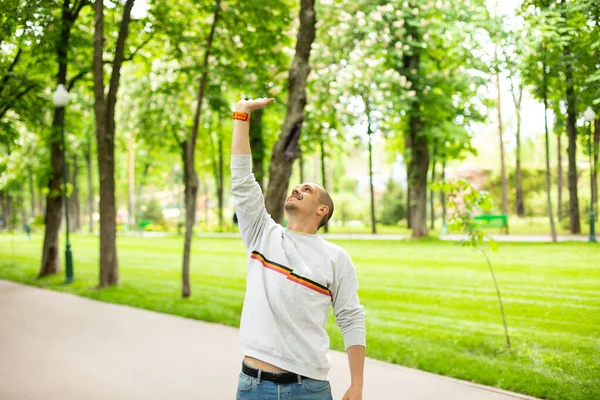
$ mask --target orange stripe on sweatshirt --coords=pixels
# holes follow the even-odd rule
[[[266,259],[263,255],[257,252],[252,252],[250,257],[258,261],[266,268],[285,275],[287,279],[300,285],[317,292],[331,297],[331,293],[328,289],[321,287],[307,279],[292,273],[292,270],[288,268],[270,261]]]

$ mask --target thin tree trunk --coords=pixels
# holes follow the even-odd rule
[[[184,169],[185,197],[186,215],[186,230],[184,248],[182,272],[182,298],[188,298],[191,294],[191,288],[189,278],[189,271],[191,242],[195,223],[196,207],[196,201],[198,189],[198,179],[195,167],[195,148],[200,122],[203,99],[208,78],[208,61],[211,53],[213,40],[219,16],[221,5],[221,0],[216,0],[214,10],[214,14],[210,32],[206,41],[203,64],[201,69],[202,73],[197,94],[193,128],[189,137],[186,141],[182,142],[182,150]]]
[[[263,129],[262,120],[264,113],[264,109],[259,109],[254,111],[250,122],[249,133],[250,146],[252,150],[253,172],[256,180],[263,191],[264,191],[264,172],[265,144],[263,138]]]
[[[446,202],[445,195],[443,190],[440,190],[440,201],[442,209],[442,222],[443,226],[446,226]],[[441,181],[445,183],[445,174],[446,162],[446,158],[444,157],[442,162],[442,166]]]
[[[303,153],[300,148],[298,151],[299,163],[299,168],[300,182],[303,183],[304,181],[304,161],[303,163],[304,157]]]
[[[523,90],[522,84],[519,85],[518,92],[517,94],[511,77],[511,92],[515,108],[517,122],[516,133],[516,162],[515,179],[516,201],[516,210],[518,218],[522,218],[525,216],[524,203],[524,199],[522,185],[521,156],[521,106]]]
[[[500,147],[501,169],[502,200],[502,213],[506,215],[508,212],[508,185],[507,181],[506,172],[505,153],[503,141],[503,128],[502,124],[501,101],[501,96],[500,79],[499,72],[496,73],[497,89],[497,107],[498,123],[499,143]]]
[[[30,165],[28,168],[29,192],[30,190],[30,218],[34,218],[36,214],[35,193],[33,175]]]
[[[213,168],[217,193],[218,215],[219,227],[222,228],[224,220],[223,217],[223,209],[224,205],[223,194],[223,183],[224,181],[223,176],[224,166],[223,143],[221,133],[221,124],[219,121],[219,129],[217,133],[217,148],[215,152],[217,159],[212,157]],[[212,142],[212,135],[211,140]]]
[[[412,212],[411,193],[411,185],[408,183],[410,178],[410,175],[407,170],[407,186],[406,207],[406,211],[407,229],[411,229],[412,224],[412,220],[411,216]]]
[[[549,150],[549,138],[547,116],[547,110],[548,106],[547,97],[547,75],[545,60],[543,65],[543,92],[544,112],[545,134],[545,146],[546,168],[545,175],[546,181],[547,203],[548,214],[551,230],[552,241],[556,243],[557,239],[556,229],[553,216],[553,211],[551,197],[550,157]],[[546,52],[545,45],[543,50],[544,54],[544,61],[545,59]]]
[[[99,287],[105,287],[117,285],[119,278],[116,239],[115,179],[114,175],[115,163],[114,157],[115,143],[115,111],[121,68],[124,58],[124,49],[134,0],[126,0],[119,29],[108,93],[105,98],[105,89],[103,68],[104,64],[103,57],[104,46],[103,37],[104,25],[103,0],[96,0],[95,5],[94,62],[94,85],[97,147],[100,184],[100,275]]]
[[[281,223],[283,219],[283,208],[288,187],[293,163],[297,153],[298,144],[304,119],[304,109],[307,101],[306,88],[307,78],[310,71],[309,59],[311,47],[316,35],[315,20],[314,0],[301,0],[300,19],[300,27],[298,33],[295,54],[289,74],[287,114],[278,140],[274,146],[269,172],[269,182],[265,204],[268,211],[276,222]]]
[[[88,131],[87,138],[87,143],[85,155],[85,159],[87,172],[87,203],[88,225],[89,233],[93,235],[94,227],[94,222],[93,218],[94,210],[94,190],[92,176],[92,163],[91,136]]]
[[[78,163],[78,159],[77,155],[74,155],[72,164],[73,172],[70,179],[72,186],[72,191],[69,200],[68,204],[69,208],[69,230],[73,232],[78,232],[81,228],[81,209],[80,192],[78,182],[79,167]]]
[[[557,133],[557,147],[558,159],[557,174],[558,174],[557,178],[558,182],[557,181],[558,191],[558,209],[557,207],[558,215],[558,221],[562,221],[563,217],[563,201],[562,197],[563,193],[563,182],[562,159],[562,147],[561,143],[562,135],[562,131],[559,130]]]
[[[367,95],[363,96],[366,104],[367,128],[368,140],[369,164],[369,178],[371,218],[372,235],[377,233],[376,228],[375,202],[374,197],[373,174],[372,144],[372,136],[373,134],[371,124],[371,114],[369,101]]]
[[[598,164],[600,141],[600,118],[594,120],[594,128],[593,151],[593,167],[592,190],[592,197],[593,209],[595,213],[595,219],[598,220]]]
[[[436,174],[435,176],[436,170],[436,163],[437,149],[438,145],[436,139],[434,146],[431,164],[431,185],[435,184]],[[431,220],[430,225],[430,229],[433,230],[435,229],[435,221],[434,198],[434,192],[431,188],[429,197],[430,203],[430,218]]]
[[[574,87],[569,47],[565,45],[563,52],[565,59],[566,94],[567,100],[567,120],[568,146],[568,176],[569,198],[569,210],[570,232],[576,234],[581,232],[578,197],[576,156],[577,150],[576,107],[575,100],[576,102]]]
[[[405,141],[404,160],[406,167],[407,194],[406,199],[406,212],[407,228],[412,230],[412,219],[411,217],[413,213],[411,186],[410,180],[411,174],[410,167],[411,169],[412,147],[412,142],[411,138],[410,131],[407,131],[404,136]]]
[[[130,132],[129,136],[128,151],[128,224],[130,230],[135,226],[135,169],[135,137],[133,132]]]
[[[325,154],[324,141],[322,137],[321,136],[319,141],[320,147],[320,154],[321,176],[321,180],[323,187],[326,191],[327,189],[326,164],[325,163]],[[327,222],[324,226],[324,232],[328,234],[328,224]],[[319,135],[321,135],[321,132],[319,132]]]

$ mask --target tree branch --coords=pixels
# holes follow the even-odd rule
[[[125,42],[128,34],[128,29],[131,15],[131,11],[134,4],[134,0],[127,0],[124,8],[119,30],[115,52],[115,56],[108,91],[107,102],[109,109],[109,114],[113,114],[110,109],[114,110],[114,105],[116,101],[117,94],[120,77],[120,71],[124,57]]]
[[[11,64],[7,70],[5,75],[2,80],[2,82],[0,85],[0,94],[2,93],[9,79],[10,74],[19,60],[20,56],[22,53],[22,49],[19,47],[18,51],[16,55]]]
[[[15,103],[17,101],[35,87],[34,85],[30,85],[21,92],[16,95],[14,99],[8,103],[2,108],[0,110],[0,121],[6,113]]]
[[[92,71],[90,70],[92,69],[87,69],[82,71],[71,79],[68,84],[67,86],[67,90],[70,91],[74,86],[77,81],[81,79],[87,74]]]
[[[124,61],[131,61],[135,56],[146,44],[150,42],[153,37],[155,33],[155,31],[152,31],[146,40],[139,45],[129,57],[124,58],[123,62]]]
[[[91,2],[88,0],[80,0],[80,1],[78,4],[74,5],[73,18],[74,22],[76,20],[82,8],[87,5],[91,5]]]
[[[135,56],[146,44],[150,42],[155,32],[154,30],[153,32],[151,32],[148,38],[143,42],[134,50],[130,56],[126,57],[123,58],[122,62],[131,61]],[[114,64],[114,60],[105,60],[104,63],[107,64]]]

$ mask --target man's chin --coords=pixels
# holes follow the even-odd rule
[[[288,212],[293,212],[297,210],[298,206],[291,201],[287,201],[284,205],[284,210]]]

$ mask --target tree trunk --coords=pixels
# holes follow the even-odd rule
[[[563,182],[562,159],[562,147],[561,143],[562,135],[562,131],[559,130],[557,133],[557,147],[558,159],[557,174],[558,174],[557,178],[558,182],[557,181],[558,191],[558,221],[562,221],[563,217],[563,201],[562,197],[563,191]]]
[[[413,114],[410,118],[410,127],[412,146],[412,156],[410,162],[410,168],[411,174],[409,180],[409,184],[411,187],[411,201],[413,205],[411,212],[411,220],[412,238],[426,237],[428,234],[426,214],[427,206],[427,183],[429,163],[428,141],[426,136],[422,134],[422,123],[420,115],[417,114],[418,106],[416,103],[413,107]]]
[[[372,234],[376,234],[376,223],[375,208],[374,197],[373,174],[372,146],[372,136],[373,132],[371,132],[370,111],[368,111],[367,114],[368,123],[367,126],[368,140],[369,162],[369,180],[371,215],[371,220]]]
[[[186,214],[185,231],[182,277],[182,298],[188,298],[191,294],[191,288],[189,278],[189,270],[191,243],[193,232],[193,228],[195,224],[196,202],[198,187],[198,179],[194,164],[194,150],[190,147],[188,142],[186,141],[181,144],[182,148],[183,161],[184,165],[184,194]]]
[[[413,238],[427,237],[428,233],[427,220],[427,193],[428,171],[430,158],[429,153],[427,136],[422,133],[423,124],[420,107],[418,100],[420,89],[419,85],[420,51],[419,47],[412,47],[412,53],[404,55],[401,73],[406,76],[408,81],[412,83],[412,86],[417,93],[411,105],[409,117],[409,127],[405,144],[409,156],[407,164],[409,196],[409,223]],[[409,33],[418,41],[420,36],[417,30],[409,27]]]
[[[264,191],[264,168],[265,146],[263,138],[263,129],[262,120],[264,112],[264,109],[259,109],[254,111],[250,122],[249,133],[250,147],[252,150],[252,154],[253,172],[256,180],[263,191]]]
[[[188,139],[182,143],[182,151],[184,167],[184,173],[186,217],[186,229],[182,270],[182,298],[188,298],[191,294],[191,288],[189,280],[189,270],[191,241],[195,222],[196,206],[196,201],[198,189],[198,179],[195,167],[195,148],[200,122],[203,99],[208,78],[208,63],[215,31],[219,16],[221,0],[216,0],[215,4],[213,20],[210,32],[207,38],[202,68],[201,67],[202,74],[200,79],[193,125],[191,133]]]
[[[299,166],[299,170],[300,182],[303,183],[304,181],[304,164],[303,162],[304,158],[303,153],[300,148],[299,150],[298,148]]]
[[[433,230],[435,229],[435,221],[434,198],[434,192],[431,188],[429,197],[430,203],[430,229]],[[432,158],[431,163],[431,185],[435,184],[436,163],[437,147],[437,140],[434,145]]]
[[[410,174],[408,171],[408,164],[407,167],[407,187],[406,206],[406,212],[407,228],[410,229],[412,228],[412,221],[411,217],[412,213],[411,189],[411,187],[410,182],[409,184]]]
[[[498,72],[496,73],[497,87],[497,109],[498,121],[499,143],[500,147],[501,169],[502,198],[502,213],[506,215],[508,212],[508,187],[506,174],[505,155],[503,140],[503,130],[502,121],[501,104],[501,100],[500,77]]]
[[[135,226],[135,182],[135,137],[132,131],[129,135],[128,152],[128,226],[130,230]]]
[[[522,83],[518,89],[518,96],[515,90],[511,77],[511,92],[515,108],[517,122],[516,135],[516,163],[515,178],[516,200],[516,210],[518,218],[522,218],[525,216],[524,203],[524,199],[522,185],[521,160],[521,105],[523,90]]]
[[[87,196],[87,203],[88,225],[89,233],[93,235],[94,225],[93,215],[94,213],[94,190],[92,176],[92,162],[91,137],[88,131],[87,143],[85,155],[86,168],[87,172],[87,187],[88,191]]]
[[[322,137],[321,136],[319,141],[320,147],[320,155],[321,177],[321,181],[324,189],[327,190],[326,164],[325,163],[325,148],[324,141]],[[324,226],[324,232],[328,234],[328,224],[327,222]],[[321,134],[320,131],[319,134]]]
[[[600,141],[600,118],[596,118],[594,122],[594,128],[593,151],[593,167],[592,190],[592,196],[593,210],[595,211],[595,215],[596,221],[598,218],[598,164]]]
[[[568,176],[569,198],[569,210],[570,232],[576,234],[581,233],[578,196],[576,156],[577,148],[576,111],[574,86],[569,47],[565,45],[563,52],[565,59],[566,94],[567,100],[567,120],[568,146]]]
[[[547,209],[551,230],[552,241],[556,243],[557,239],[556,229],[553,216],[553,211],[551,197],[550,155],[549,152],[549,138],[547,116],[547,110],[548,106],[547,97],[547,76],[546,65],[544,61],[543,66],[543,93],[544,111],[545,133],[545,147],[546,167],[545,174],[547,198]],[[545,61],[546,50],[544,46],[543,52]]]
[[[297,149],[304,118],[304,110],[306,103],[306,88],[307,78],[310,71],[309,61],[310,51],[316,33],[315,24],[316,20],[314,6],[314,0],[301,0],[300,19],[300,24],[294,58],[289,74],[287,114],[278,140],[274,146],[269,171],[269,182],[266,201],[266,208],[276,222],[281,223],[283,219],[283,208],[288,187],[293,163],[297,153]]]
[[[118,264],[116,242],[115,180],[114,174],[115,164],[114,156],[115,144],[115,110],[120,76],[120,72],[124,57],[124,49],[134,0],[127,0],[124,7],[118,35],[108,93],[106,99],[104,94],[105,90],[103,68],[104,64],[103,57],[104,46],[103,39],[104,20],[103,11],[103,0],[96,0],[95,5],[94,62],[94,85],[97,147],[100,184],[100,278],[99,287],[106,287],[118,284]]]
[[[9,193],[4,196],[4,215],[6,222],[6,227],[8,231],[12,231],[15,227],[15,223],[12,197]]]
[[[35,193],[33,174],[33,173],[30,166],[28,169],[28,171],[29,189],[30,193],[30,218],[34,218],[36,215]]]
[[[44,241],[43,246],[41,267],[38,274],[38,278],[59,272],[60,268],[58,245],[58,236],[62,218],[62,171],[62,154],[60,146],[61,138],[61,130],[64,129],[65,107],[55,108],[50,139],[51,155],[51,175],[48,182],[48,192],[46,204]],[[81,7],[70,11],[70,0],[64,0],[62,6],[60,33],[56,46],[56,52],[58,65],[57,84],[66,85],[69,44],[71,29]]]
[[[69,197],[68,207],[69,211],[69,230],[72,232],[78,232],[81,228],[81,209],[80,192],[78,184],[78,178],[79,170],[78,159],[77,155],[73,155],[73,172],[70,179],[72,186],[72,191]]]
[[[219,129],[217,133],[217,148],[214,153],[218,156],[216,160],[213,156],[212,159],[213,169],[215,180],[215,185],[217,193],[218,215],[219,227],[222,228],[224,220],[223,219],[223,211],[224,203],[223,194],[224,190],[223,188],[224,182],[223,175],[224,171],[223,148],[223,144],[221,127],[221,123],[219,121]],[[212,135],[211,140],[212,142]]]
[[[58,236],[63,214],[62,207],[63,203],[62,194],[62,155],[60,145],[60,131],[61,127],[64,123],[65,107],[55,109],[52,126],[51,153],[50,157],[52,173],[48,182],[48,193],[46,201],[46,210],[44,218],[45,226],[45,230],[43,246],[41,267],[37,277],[39,278],[59,272],[61,268],[58,245]]]
[[[443,190],[440,190],[440,201],[442,209],[442,222],[443,226],[446,226],[446,203],[445,194]],[[441,181],[445,183],[445,174],[446,162],[446,158],[444,157],[442,162],[442,166]]]

